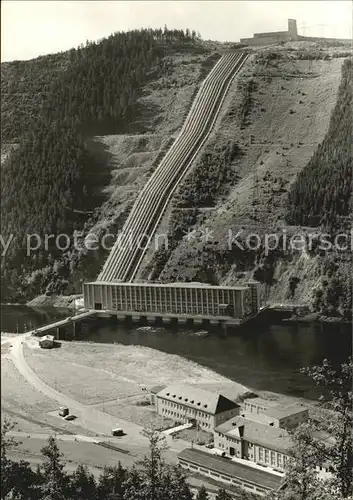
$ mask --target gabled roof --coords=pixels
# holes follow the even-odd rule
[[[288,451],[292,444],[289,433],[286,430],[255,422],[242,417],[236,416],[226,422],[215,428],[215,431],[227,436],[239,439],[241,434],[246,441],[255,444],[284,453]]]
[[[172,385],[166,387],[158,393],[158,396],[170,401],[184,405],[214,415],[229,410],[239,408],[239,405],[224,396],[223,395],[202,389],[195,386],[187,385]]]

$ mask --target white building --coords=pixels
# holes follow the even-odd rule
[[[308,419],[308,409],[302,405],[298,404],[281,405],[274,401],[269,401],[262,398],[249,398],[243,402],[242,407],[241,415],[251,420],[270,425],[274,427],[288,429],[294,428],[298,425],[307,421]]]
[[[215,428],[214,433],[214,443],[215,447],[229,456],[248,460],[258,464],[263,465],[282,472],[284,471],[288,458],[288,451],[291,446],[290,436],[286,430],[278,428],[252,421],[240,416],[237,416]]]
[[[247,460],[282,473],[284,472],[289,458],[289,451],[292,446],[292,442],[290,434],[286,429],[270,425],[239,416],[237,416],[220,425],[214,429],[214,445],[216,449],[228,456]],[[319,478],[326,479],[331,477],[330,468],[330,464],[326,462],[316,468]],[[314,432],[313,437],[329,446],[332,444],[332,439],[328,434],[318,433],[316,436]]]
[[[152,388],[151,400],[154,402],[157,413],[176,422],[190,422],[194,421],[201,429],[212,432],[214,427],[239,414],[240,406],[223,395],[211,392],[194,386],[184,385],[171,385],[164,388],[154,395]]]

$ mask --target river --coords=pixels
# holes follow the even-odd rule
[[[314,399],[320,394],[314,384],[298,371],[301,367],[320,363],[326,357],[336,366],[347,359],[352,350],[351,325],[332,323],[288,323],[272,317],[247,324],[239,328],[226,331],[214,329],[205,334],[199,333],[202,328],[178,328],[173,326],[144,328],[140,325],[126,324],[101,320],[97,323],[86,325],[81,340],[109,343],[115,342],[127,345],[138,345],[147,346],[168,353],[179,355],[205,366],[224,376],[255,389]],[[19,306],[1,306],[2,315],[1,330],[5,332],[20,332],[72,314],[66,310],[54,309],[35,309]]]

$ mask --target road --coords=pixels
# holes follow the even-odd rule
[[[26,380],[37,390],[49,398],[58,402],[58,406],[68,407],[71,413],[77,417],[75,421],[71,421],[73,425],[77,425],[98,435],[109,436],[112,428],[118,427],[122,427],[126,435],[126,442],[132,443],[136,441],[140,444],[148,445],[148,439],[141,435],[141,427],[129,422],[118,419],[108,414],[91,407],[87,406],[47,385],[44,381],[40,379],[27,363],[24,357],[23,350],[23,343],[30,334],[23,334],[10,340],[12,345],[10,353],[10,357],[17,369]]]
[[[73,434],[75,434],[75,428],[84,429],[96,435],[99,441],[109,441],[122,449],[130,452],[141,457],[148,453],[149,447],[149,442],[147,437],[143,433],[143,428],[131,422],[111,416],[107,413],[101,411],[94,406],[90,405],[85,405],[74,399],[60,392],[47,384],[39,378],[26,361],[23,351],[23,344],[30,336],[29,332],[10,339],[11,345],[10,356],[16,368],[25,379],[29,383],[38,391],[45,395],[49,398],[58,402],[58,406],[69,407],[70,413],[76,416],[75,420],[70,422],[72,425]],[[169,459],[175,464],[178,452],[191,445],[186,441],[172,438],[172,436],[164,435],[165,441],[168,448]],[[111,430],[117,427],[121,427],[124,431],[125,435],[120,437],[112,437]],[[58,415],[58,426],[62,419]],[[71,440],[73,439],[68,437],[61,439]],[[78,434],[83,439],[82,435],[77,433],[76,438]]]

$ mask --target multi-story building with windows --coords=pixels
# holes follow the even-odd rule
[[[165,284],[159,283],[93,282],[84,284],[84,303],[86,308],[90,310],[101,310],[122,316],[129,315],[171,317],[180,317],[204,320],[212,320],[216,318],[227,323],[237,322],[257,314],[259,307],[259,291],[257,282],[250,282],[240,286],[229,287],[225,286],[215,286],[199,283],[173,283]]]
[[[222,395],[207,391],[194,386],[184,385],[173,385],[165,387],[157,393],[152,388],[151,395],[151,399],[154,403],[157,413],[163,416],[182,423],[193,422],[202,429],[212,433],[214,428],[239,413],[239,405]]]
[[[214,429],[214,441],[215,447],[229,456],[247,460],[270,467],[281,472],[284,471],[288,457],[288,451],[291,446],[290,434],[285,430],[273,427],[269,425],[263,424],[246,419],[240,416],[237,416],[224,423]]]
[[[307,421],[308,419],[308,409],[299,404],[281,405],[273,401],[268,401],[261,398],[249,398],[244,401],[242,405],[242,411],[241,413],[244,417],[279,428],[289,429],[294,428],[298,425]]]
[[[289,458],[288,452],[292,446],[291,434],[285,429],[262,423],[245,418],[241,416],[237,416],[214,428],[214,443],[215,449],[219,452],[235,459],[243,459],[282,473],[284,472]],[[316,467],[319,478],[326,479],[331,477],[331,469],[330,464],[326,461],[324,461]],[[311,435],[315,440],[319,441],[327,446],[332,446],[333,442],[333,438],[325,432],[315,432]]]

